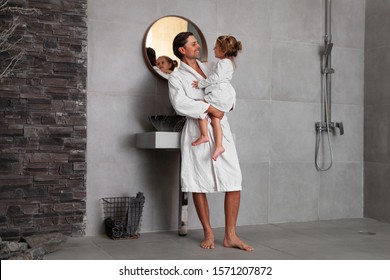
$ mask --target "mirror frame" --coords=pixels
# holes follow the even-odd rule
[[[204,36],[199,27],[190,20],[184,17],[175,15],[168,15],[159,18],[152,23],[148,28],[145,33],[142,42],[142,51],[145,62],[150,71],[156,76],[164,80],[168,80],[166,78],[161,75],[155,70],[151,64],[147,55],[146,46],[146,42],[148,34],[151,29],[156,22],[164,18],[171,17],[176,17],[185,20],[194,27],[197,32],[199,36],[200,41],[202,41],[198,43],[201,45],[202,51],[202,57],[199,59],[202,61],[207,61],[208,50],[206,41]],[[176,57],[177,61],[178,60],[180,59]]]

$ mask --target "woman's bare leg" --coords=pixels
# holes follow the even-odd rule
[[[201,243],[200,246],[205,249],[214,249],[215,245],[214,240],[214,234],[211,227],[209,215],[209,210],[207,198],[205,193],[193,193],[193,199],[198,216],[201,223],[203,227],[204,233],[204,239]]]
[[[198,139],[193,142],[192,141],[192,146],[196,146],[200,144],[205,143],[209,141],[208,130],[208,122],[207,118],[203,119],[199,119],[198,122],[200,131],[200,135]]]
[[[253,247],[250,246],[245,243],[237,236],[236,231],[236,225],[240,203],[240,191],[235,191],[231,192],[226,192],[225,195],[225,235],[223,243],[224,247],[237,248],[247,251],[253,251]]]
[[[215,150],[212,157],[215,162],[219,156],[225,151],[225,149],[222,144],[223,133],[222,128],[220,123],[220,119],[213,117],[211,117],[211,123],[213,127],[213,131],[215,143]]]

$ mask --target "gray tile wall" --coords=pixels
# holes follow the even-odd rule
[[[373,218],[384,221],[390,222],[390,190],[389,186],[390,162],[390,82],[389,78],[390,72],[390,35],[388,31],[390,27],[390,1],[382,0],[366,0],[366,28],[365,51],[365,108],[364,131],[364,216]]]
[[[336,72],[333,78],[333,121],[344,121],[345,136],[332,135],[335,164],[328,173],[318,173],[314,164],[315,133],[314,123],[321,120],[321,103],[320,51],[323,44],[324,26],[324,0],[206,0],[195,1],[183,0],[118,0],[109,3],[104,0],[89,0],[88,5],[89,18],[88,119],[87,235],[94,235],[102,231],[100,197],[132,195],[142,190],[146,197],[142,227],[142,231],[157,231],[177,228],[178,165],[180,156],[175,152],[137,150],[134,145],[134,134],[153,130],[147,119],[147,115],[172,113],[168,98],[167,82],[157,80],[145,65],[141,52],[142,38],[149,25],[159,17],[175,14],[185,17],[197,24],[204,33],[209,47],[209,60],[214,60],[212,49],[216,37],[222,34],[232,34],[243,42],[243,50],[239,57],[233,82],[238,94],[237,109],[228,115],[236,139],[243,175],[243,192],[238,224],[242,225],[359,217],[363,216],[363,89],[365,0],[333,1],[333,66]],[[213,226],[224,226],[223,194],[209,195]],[[189,228],[200,228],[200,226],[190,198]]]

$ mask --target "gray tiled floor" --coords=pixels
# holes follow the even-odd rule
[[[246,252],[236,249],[222,247],[223,233],[223,228],[215,229],[216,239],[216,248],[212,250],[205,250],[198,247],[202,237],[202,230],[190,230],[187,236],[178,236],[176,232],[143,233],[139,239],[119,240],[112,240],[105,236],[69,238],[61,250],[52,253],[45,256],[45,260],[121,260],[132,259],[145,260],[162,259],[169,260],[176,259],[191,260],[198,259],[205,260],[209,259],[228,260],[248,259],[287,260],[390,260],[390,224],[370,219],[364,218],[360,219],[346,219],[297,223],[269,224],[238,227],[238,233],[243,240],[254,247],[254,252]]]

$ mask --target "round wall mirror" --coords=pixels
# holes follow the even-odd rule
[[[202,33],[198,27],[194,23],[187,19],[179,16],[166,16],[157,20],[151,24],[144,36],[142,49],[146,64],[153,74],[162,79],[167,79],[172,69],[180,65],[180,60],[173,54],[172,45],[173,40],[176,35],[181,32],[192,32],[197,39],[201,47],[201,61],[207,61],[207,47],[206,42]],[[174,66],[168,70],[162,67],[162,65],[166,64],[170,65],[172,62]],[[162,68],[160,69],[157,65],[158,65]]]

